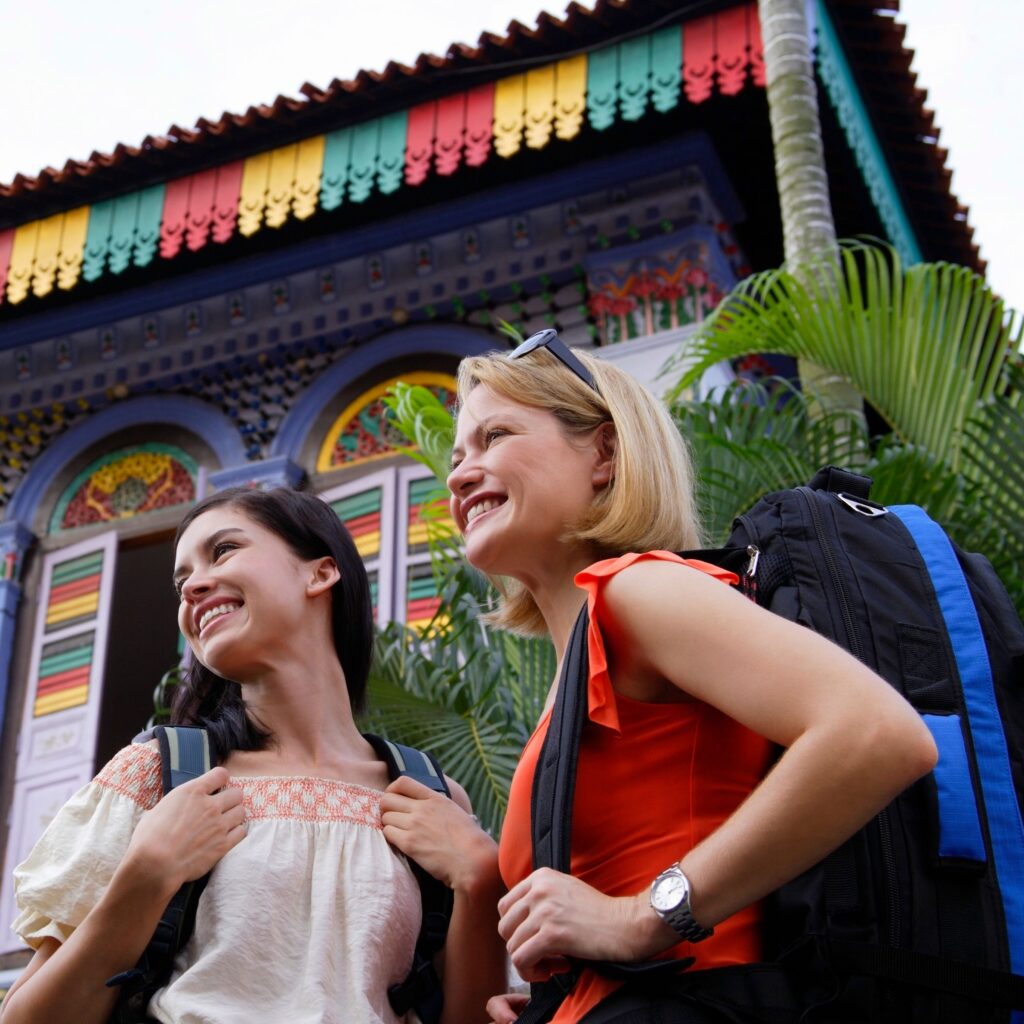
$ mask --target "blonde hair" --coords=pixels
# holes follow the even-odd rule
[[[602,423],[611,422],[615,429],[614,470],[609,484],[597,494],[587,511],[567,527],[565,539],[589,543],[609,558],[631,551],[696,549],[701,546],[702,536],[694,494],[694,478],[689,447],[663,405],[633,377],[610,363],[574,348],[573,352],[593,374],[600,390],[599,395],[545,349],[538,349],[514,361],[499,353],[463,358],[458,371],[458,409],[464,404],[471,391],[480,384],[515,402],[547,410],[555,416],[569,439],[593,433]],[[491,624],[525,634],[546,633],[546,625],[530,593],[517,580],[494,579],[501,596],[498,608],[486,617]]]

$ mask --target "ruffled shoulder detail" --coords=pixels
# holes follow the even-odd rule
[[[58,812],[25,860],[14,869],[15,897],[20,913],[11,928],[29,945],[36,949],[45,937],[53,937],[63,944],[98,902],[125,853],[139,819],[145,811],[156,804],[161,796],[160,753],[150,745],[134,744],[119,751],[93,780],[76,792]]]
[[[609,674],[606,653],[600,626],[602,619],[608,615],[603,602],[603,590],[608,581],[624,569],[638,562],[652,560],[674,562],[700,570],[731,586],[738,583],[737,574],[706,562],[694,559],[685,559],[672,552],[657,550],[643,553],[630,553],[597,562],[575,576],[574,583],[587,592],[589,613],[588,648],[590,672],[588,683],[588,710],[590,721],[620,733],[618,710],[614,691]]]

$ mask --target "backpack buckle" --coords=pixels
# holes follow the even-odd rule
[[[857,513],[869,518],[874,518],[882,516],[888,513],[888,509],[884,506],[865,498],[860,498],[845,492],[836,493],[838,500]]]

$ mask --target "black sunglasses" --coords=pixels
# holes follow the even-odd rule
[[[592,373],[572,352],[559,337],[555,329],[545,329],[534,334],[509,353],[507,359],[514,360],[541,348],[545,348],[580,379],[600,396],[600,390]]]

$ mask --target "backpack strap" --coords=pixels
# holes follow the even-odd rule
[[[571,868],[572,813],[581,735],[587,718],[587,683],[589,676],[588,636],[589,622],[588,607],[584,604],[573,627],[564,657],[554,705],[535,771],[531,799],[531,832],[534,869],[546,867],[568,874]],[[574,986],[584,967],[617,980],[640,978],[655,980],[675,975],[693,963],[693,958],[682,960],[664,960],[633,963],[574,961],[569,971],[554,975],[549,981],[532,984],[530,1002],[517,1019],[517,1024],[543,1024],[549,1020]]]
[[[817,471],[807,485],[813,490],[819,490],[835,493],[846,493],[858,498],[867,499],[874,479],[836,466],[825,466]]]
[[[138,1021],[140,1012],[144,1015],[150,998],[168,979],[176,952],[185,945],[192,933],[199,898],[209,879],[208,874],[202,878],[185,883],[170,901],[136,967],[118,974],[106,981],[106,987],[120,987],[121,993],[110,1021]],[[216,764],[206,730],[200,728],[173,726],[158,726],[152,731],[160,749],[162,786],[164,796],[178,786],[207,772]]]
[[[974,751],[997,882],[1002,897],[1010,970],[1018,976],[1024,975],[1024,825],[1015,788],[1009,750],[985,639],[970,588],[952,544],[943,529],[916,505],[890,506],[912,538],[927,569],[950,640],[963,693],[964,720],[959,724],[965,727]],[[980,831],[971,852],[984,858],[984,845]],[[951,792],[974,798],[967,785]],[[940,843],[952,843],[956,838],[940,831]],[[944,817],[940,805],[940,829],[955,818]],[[963,743],[963,734],[956,730],[956,740]]]
[[[453,893],[448,887],[411,860],[410,865],[419,885],[421,897],[422,919],[411,968],[405,980],[390,987],[388,991],[389,1002],[397,1015],[402,1016],[411,1009],[415,1010],[423,1024],[436,1024],[440,1017],[443,1004],[441,985],[433,962],[436,954],[444,945],[453,908]],[[434,791],[450,798],[451,794],[438,762],[429,753],[370,734],[363,734],[380,759],[386,763],[390,780],[405,776],[412,778]]]

